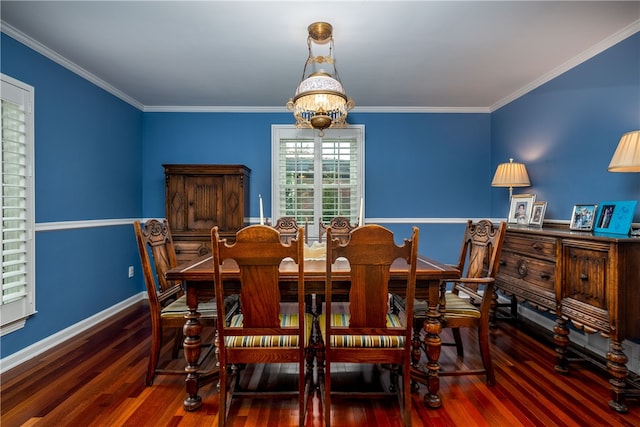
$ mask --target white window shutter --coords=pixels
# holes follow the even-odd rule
[[[311,237],[316,237],[319,219],[326,223],[333,217],[342,216],[350,218],[352,223],[356,223],[359,217],[360,205],[364,192],[364,126],[352,126],[342,129],[327,129],[323,138],[317,137],[317,132],[309,129],[298,129],[293,126],[283,126],[273,125],[272,130],[272,193],[274,222],[278,217],[289,216],[294,217],[299,224],[308,224]]]
[[[2,297],[0,307],[0,319],[2,335],[24,325],[24,319],[35,312],[34,242],[33,237],[34,224],[33,179],[33,88],[2,74],[1,109],[2,147],[0,151],[1,155],[2,181],[2,222],[0,226],[2,237],[2,256],[1,260],[2,280]]]

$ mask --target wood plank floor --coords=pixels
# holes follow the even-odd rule
[[[23,426],[192,426],[217,425],[218,398],[214,384],[205,385],[200,391],[204,404],[198,412],[183,411],[184,379],[180,376],[158,376],[153,387],[144,387],[144,379],[149,345],[150,324],[145,303],[140,303],[83,337],[64,344],[2,375],[0,424],[4,427]],[[483,377],[445,377],[441,379],[442,409],[427,409],[423,403],[424,387],[413,396],[413,424],[417,426],[640,426],[640,403],[629,400],[630,412],[621,416],[608,408],[609,390],[606,376],[591,364],[573,364],[569,375],[558,375],[553,369],[555,357],[552,349],[510,324],[503,322],[491,331],[497,386],[487,387]],[[297,421],[297,404],[295,400],[245,399],[232,405],[229,426],[294,426]],[[400,426],[398,407],[394,401],[336,400],[331,414],[333,426]],[[465,333],[465,361],[457,359],[453,348],[444,346],[441,360],[444,369],[450,369],[458,365],[479,366],[474,335]],[[249,381],[276,382],[293,374],[287,366],[276,365],[268,368],[261,366],[248,370]],[[322,421],[320,401],[314,396],[306,426],[320,426]],[[359,372],[354,381],[367,381],[366,372]]]

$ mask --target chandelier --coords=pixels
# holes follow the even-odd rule
[[[296,120],[296,127],[318,129],[320,138],[324,135],[324,129],[335,127],[345,127],[348,111],[352,109],[355,104],[353,100],[347,97],[339,78],[333,55],[333,48],[332,25],[325,22],[317,22],[309,25],[308,30],[309,35],[307,40],[309,55],[303,70],[301,81],[296,90],[294,97],[287,102],[287,108],[292,111]],[[312,44],[323,45],[329,44],[329,54],[314,56],[312,49]],[[325,64],[333,69],[333,74],[320,67]],[[307,67],[311,68],[307,75]]]

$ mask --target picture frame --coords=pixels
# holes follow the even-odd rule
[[[586,231],[592,231],[595,223],[597,211],[598,204],[578,204],[573,206],[573,210],[571,215],[570,230]]]
[[[512,195],[510,203],[510,207],[507,222],[509,223],[523,225],[528,225],[530,220],[534,202],[535,202],[535,194],[519,194],[517,195]]]
[[[547,202],[545,201],[537,201],[533,203],[532,212],[529,224],[541,227],[543,223],[546,210]]]
[[[634,213],[638,202],[634,200],[632,201],[607,201],[601,202],[598,208],[597,220],[593,231],[603,233],[629,235],[631,229],[631,225]]]

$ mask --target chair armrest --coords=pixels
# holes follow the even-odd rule
[[[183,293],[182,282],[176,282],[173,286],[161,292],[158,292],[157,295],[161,306],[165,306],[177,300]]]
[[[496,279],[489,277],[482,277],[480,278],[462,278],[454,281],[454,287],[458,292],[462,292],[470,296],[475,299],[479,300],[483,300],[485,295],[487,295],[486,291],[481,294],[475,289],[467,287],[466,285],[486,285],[494,283]]]
[[[479,278],[463,278],[457,279],[451,282],[454,282],[466,284],[466,283],[473,284],[487,284],[492,283],[496,280],[495,279],[490,277],[483,277]]]

